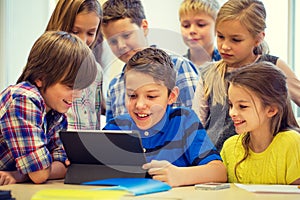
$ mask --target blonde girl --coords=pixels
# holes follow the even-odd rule
[[[233,71],[243,66],[253,63],[264,61],[268,61],[279,67],[286,75],[290,98],[300,107],[300,81],[291,70],[287,64],[279,58],[268,54],[268,48],[264,40],[266,24],[266,11],[263,3],[258,0],[229,0],[220,9],[216,20],[217,46],[222,58],[219,62],[210,65],[201,70],[201,77],[196,90],[193,102],[193,108],[201,120],[217,148],[220,151],[225,140],[231,136],[236,134],[231,120],[228,114],[227,89],[228,87],[225,78]]]

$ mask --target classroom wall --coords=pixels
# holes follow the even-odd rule
[[[0,90],[2,90],[9,85],[15,83],[26,63],[26,60],[30,50],[34,42],[43,32],[50,15],[49,7],[50,7],[52,0],[0,0],[0,20],[1,24],[0,39],[0,63],[1,69]]]
[[[5,14],[4,12],[5,12],[4,2],[2,1],[0,1],[0,31],[1,29],[0,37],[0,91],[2,91],[2,87],[3,89],[5,85],[4,82],[5,76],[4,71],[5,67],[4,66],[4,49],[2,48],[1,47],[5,45],[3,45],[5,40],[4,39],[4,34],[1,34],[3,31],[5,27],[5,22],[4,18]]]

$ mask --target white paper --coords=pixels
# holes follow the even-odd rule
[[[300,190],[297,185],[270,185],[252,184],[241,184],[235,183],[236,186],[242,189],[244,189],[250,192],[261,193],[300,193]]]

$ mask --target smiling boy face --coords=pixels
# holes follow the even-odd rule
[[[172,90],[171,94],[168,96],[168,88],[161,83],[155,80],[149,75],[138,72],[134,70],[130,70],[130,71],[126,73],[126,106],[129,113],[131,117],[139,128],[143,130],[148,129],[152,127],[160,121],[163,117],[166,111],[167,106],[175,101],[177,96],[176,93],[176,89]]]
[[[81,95],[81,90],[74,90],[70,87],[66,85],[64,85],[60,83],[56,83],[56,84],[49,86],[45,91],[41,90],[41,94],[46,104],[46,110],[47,112],[51,110],[51,109],[55,110],[60,113],[66,113],[70,107],[71,107],[73,102],[73,98],[80,97]],[[36,84],[38,87],[42,87],[42,82],[40,81],[36,81]]]

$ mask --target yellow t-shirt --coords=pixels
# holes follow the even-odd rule
[[[260,153],[255,153],[250,148],[249,156],[237,167],[237,174],[240,183],[249,184],[289,184],[300,178],[300,134],[295,131],[289,130],[290,131],[279,132],[265,151]],[[224,163],[227,169],[228,177],[228,182],[237,182],[234,170],[236,163],[242,159],[245,152],[241,142],[243,134],[233,136],[225,142],[221,151],[221,155]]]

